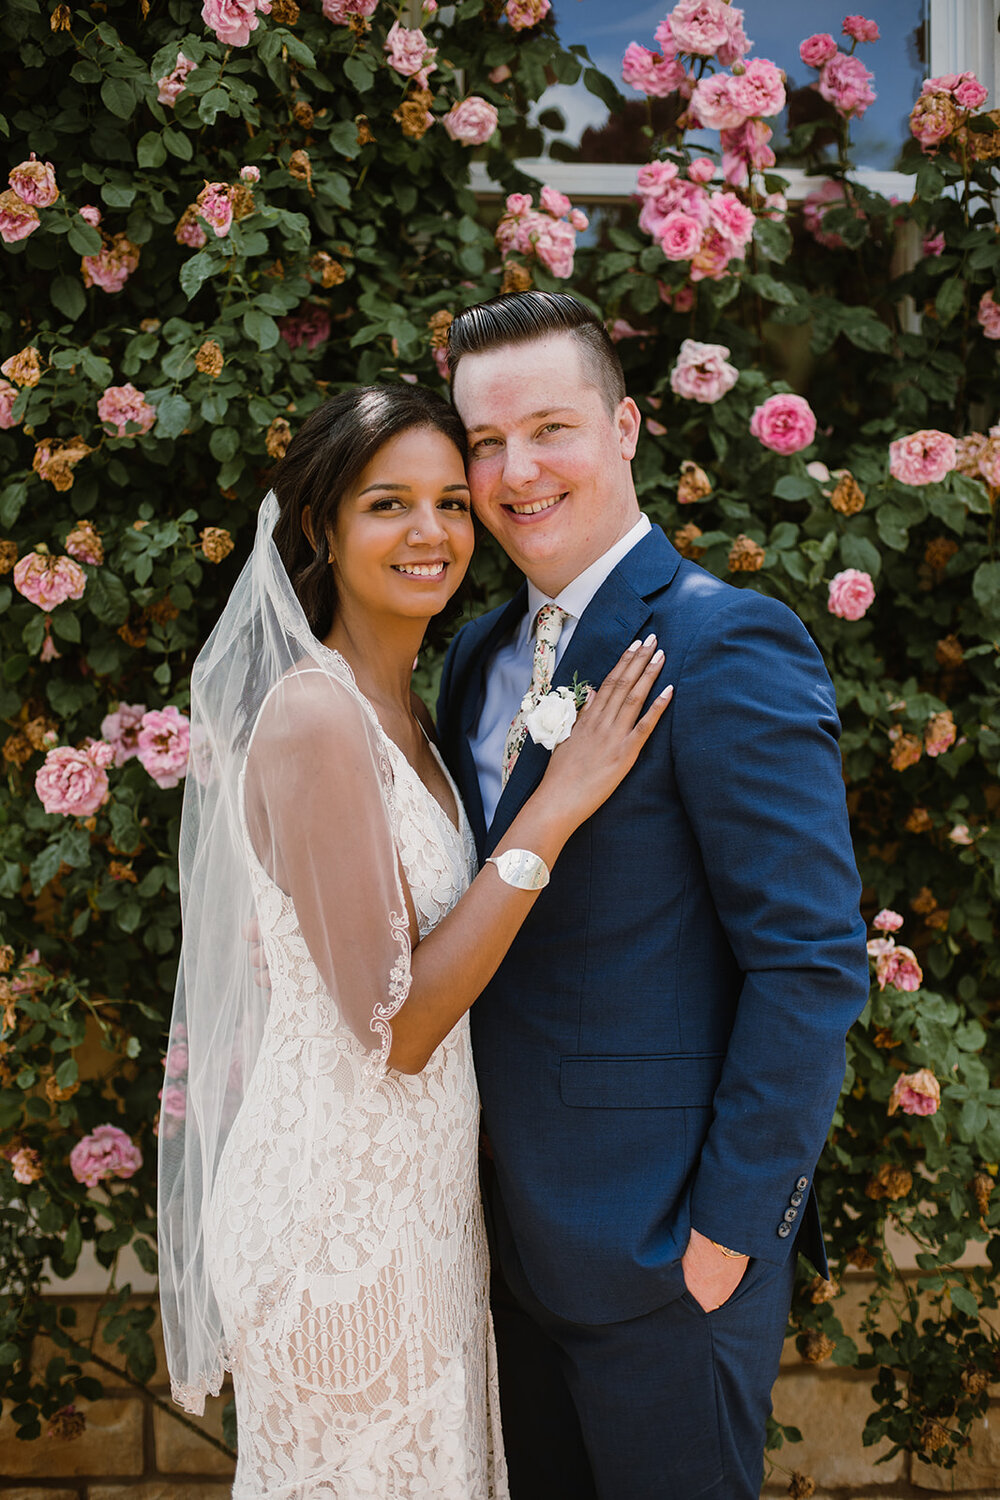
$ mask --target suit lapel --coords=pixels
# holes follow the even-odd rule
[[[480,857],[484,856],[487,831],[477,772],[470,742],[475,729],[483,697],[485,672],[493,653],[515,628],[527,609],[527,587],[523,583],[506,605],[498,611],[492,623],[483,622],[485,627],[480,639],[472,644],[467,665],[458,688],[459,698],[456,719],[458,729],[455,746],[455,772]]]

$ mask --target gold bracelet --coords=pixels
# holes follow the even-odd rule
[[[729,1248],[716,1241],[712,1240],[709,1242],[727,1258],[747,1258],[744,1253]]]

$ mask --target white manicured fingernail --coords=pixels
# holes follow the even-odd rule
[[[664,658],[664,654],[662,649],[658,649],[654,654],[651,659],[650,665],[656,665],[662,662]]]
[[[656,643],[656,635],[651,633],[642,643],[644,647],[648,647]]]
[[[640,640],[637,639],[631,643],[631,644],[627,649],[628,652],[633,652],[639,649],[640,645],[642,644]]]
[[[659,694],[659,698],[666,699],[672,696],[674,690],[672,684],[670,684]]]

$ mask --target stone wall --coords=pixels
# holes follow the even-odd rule
[[[157,1338],[158,1366],[150,1395],[101,1372],[107,1394],[103,1400],[84,1407],[87,1425],[82,1435],[69,1441],[47,1438],[25,1444],[17,1441],[9,1414],[0,1419],[0,1491],[6,1500],[228,1500],[233,1460],[205,1439],[203,1432],[221,1439],[222,1397],[210,1403],[205,1419],[188,1418],[171,1403],[162,1351]],[[863,1448],[860,1437],[870,1405],[869,1377],[826,1365],[806,1365],[789,1342],[773,1400],[777,1418],[802,1430],[804,1442],[783,1448],[762,1494],[768,1497],[788,1495],[789,1472],[796,1469],[816,1482],[815,1500],[929,1500],[942,1492],[972,1500],[1000,1500],[1000,1402],[976,1435],[974,1449],[950,1472],[901,1455],[882,1465],[875,1463],[885,1448]],[[102,1297],[72,1296],[79,1318],[78,1337],[88,1340]],[[853,1278],[838,1309],[849,1332],[850,1308],[862,1301],[865,1277]],[[40,1367],[54,1351],[43,1345],[34,1352]]]

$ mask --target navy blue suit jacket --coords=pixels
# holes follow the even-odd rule
[[[722,582],[681,557],[655,526],[613,571],[581,618],[554,677],[554,687],[578,678],[597,686],[628,644],[654,630],[666,656],[658,688],[673,681],[675,697],[632,771],[604,806],[574,834],[493,981],[472,1008],[472,1033],[478,1079],[504,1207],[527,1276],[538,1298],[556,1314],[583,1324],[625,1320],[660,1306],[684,1289],[680,1263],[690,1228],[757,1258],[781,1263],[795,1245],[827,1269],[811,1182],[844,1076],[846,1031],[865,1005],[869,984],[859,883],[848,829],[833,689],[819,653],[799,619],[780,602]],[[465,626],[451,646],[443,673],[438,722],[443,750],[460,787],[482,856],[493,847],[544,774],[549,753],[528,739],[487,830],[469,740],[480,712],[485,669],[527,608],[524,587],[507,605]]]

